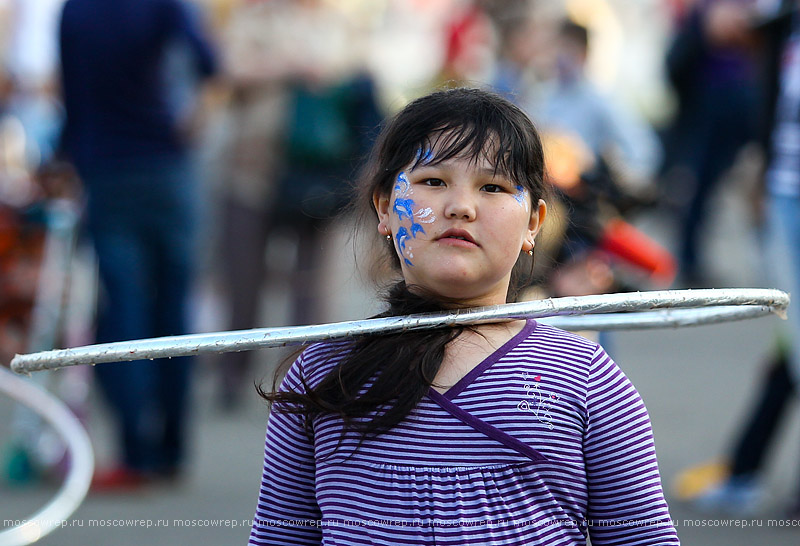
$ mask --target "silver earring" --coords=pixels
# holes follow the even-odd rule
[[[531,249],[527,251],[527,254],[532,257],[533,255],[533,249]]]
[[[386,237],[387,241],[391,242],[392,238],[391,234],[388,234],[384,237]]]

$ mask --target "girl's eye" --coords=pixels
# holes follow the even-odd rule
[[[483,192],[484,191],[490,193],[497,193],[504,192],[505,190],[502,185],[494,184],[487,184],[482,187]]]
[[[436,187],[443,186],[446,184],[443,180],[436,178],[428,178],[422,181],[424,185]]]

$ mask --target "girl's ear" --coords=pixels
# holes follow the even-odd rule
[[[545,220],[547,213],[547,207],[545,201],[539,198],[538,205],[534,209],[531,216],[528,228],[530,233],[530,240],[533,240],[540,230]]]
[[[379,231],[381,226],[384,225],[388,227],[390,200],[389,195],[382,195],[377,192],[373,194],[373,203],[379,222]],[[385,233],[381,233],[383,236]]]

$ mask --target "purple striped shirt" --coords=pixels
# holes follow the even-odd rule
[[[250,545],[318,544],[355,545],[369,544],[506,545],[585,545],[587,534],[594,546],[614,544],[637,545],[679,545],[662,490],[649,417],[640,396],[626,376],[597,344],[562,330],[529,321],[521,332],[492,354],[443,395],[432,390],[405,420],[388,432],[364,442],[356,451],[357,433],[347,431],[341,444],[342,420],[331,415],[320,415],[313,420],[313,441],[305,435],[299,417],[273,411],[267,429],[264,469]],[[331,343],[310,346],[293,365],[281,388],[302,392],[301,376],[313,386],[339,361],[341,344]]]

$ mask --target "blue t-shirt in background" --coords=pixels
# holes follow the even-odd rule
[[[177,121],[180,114],[170,100],[172,95],[163,69],[169,47],[179,42],[185,45],[194,60],[194,68],[199,76],[210,76],[216,69],[215,55],[194,13],[179,0],[68,0],[64,6],[60,28],[60,39],[63,92],[67,119],[61,146],[78,168],[181,154],[184,148]]]

